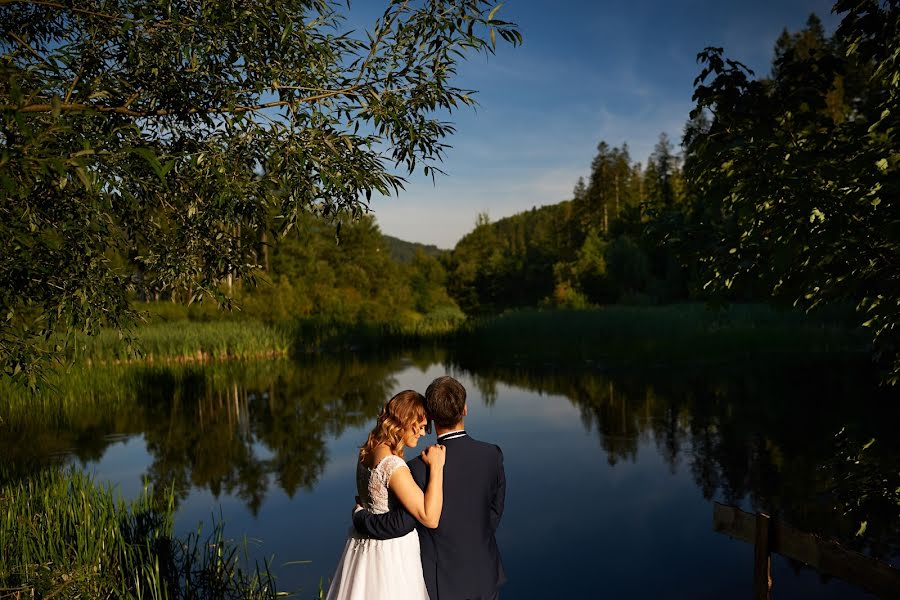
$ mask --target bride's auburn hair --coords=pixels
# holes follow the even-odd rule
[[[425,398],[419,393],[413,390],[404,390],[392,397],[384,406],[378,416],[376,424],[370,433],[366,442],[360,449],[360,461],[364,463],[378,445],[385,444],[390,448],[392,454],[403,457],[404,441],[404,433],[412,429],[421,421],[426,419]]]

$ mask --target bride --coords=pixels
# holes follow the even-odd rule
[[[429,468],[429,479],[424,494],[415,482],[403,458],[404,447],[414,448],[426,430],[425,398],[417,392],[407,389],[395,395],[384,406],[364,446],[360,449],[356,478],[360,503],[373,513],[385,513],[399,503],[426,528],[437,528],[441,514],[443,501],[443,469],[445,458],[445,446],[435,445],[422,452],[422,458]],[[428,600],[422,571],[418,533],[414,530],[403,537],[381,540],[366,538],[351,529],[327,596],[327,600]]]

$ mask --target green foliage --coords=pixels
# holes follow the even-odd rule
[[[409,264],[400,264],[393,259],[389,244],[371,217],[362,217],[355,221],[344,221],[339,244],[335,241],[332,228],[315,217],[307,215],[297,221],[298,234],[286,237],[272,253],[270,270],[259,275],[265,281],[256,287],[240,286],[234,294],[240,308],[235,317],[247,316],[275,325],[291,324],[300,321],[326,327],[383,329],[412,332],[433,312],[450,311],[461,315],[457,306],[446,292],[446,273],[440,262],[423,251],[418,252]]]
[[[403,264],[407,264],[411,263],[419,252],[423,252],[426,255],[433,258],[438,258],[448,252],[433,245],[405,241],[385,234],[384,238],[389,248],[392,258],[396,261]]]
[[[423,314],[428,314],[434,311],[444,311],[456,309],[456,304],[449,296],[446,288],[447,282],[447,276],[446,271],[440,261],[421,250],[417,250],[408,268],[409,285],[413,296],[415,310]]]
[[[494,313],[509,307],[535,306],[554,292],[554,269],[561,256],[572,255],[573,240],[569,240],[573,215],[571,201],[537,208],[492,223],[482,214],[474,230],[461,239],[445,261],[448,279],[447,288],[451,296],[465,313],[471,315]]]
[[[900,3],[839,0],[833,9],[844,17],[833,38],[827,40],[817,19],[811,18],[806,30],[792,36],[785,33],[778,41],[772,79],[759,80],[741,63],[724,57],[721,48],[708,48],[697,57],[705,66],[696,81],[694,118],[706,117],[708,123],[690,138],[686,170],[693,201],[683,245],[684,258],[692,257],[707,293],[726,298],[732,289],[756,291],[796,306],[811,308],[830,302],[852,302],[875,335],[877,350],[890,370],[885,380],[895,384],[900,378],[899,331],[896,326],[900,312],[900,218],[896,201],[898,195],[900,92]]]
[[[878,442],[877,438],[871,438],[864,444],[857,436],[847,432],[845,427],[835,435],[836,445],[835,455],[825,466],[835,474],[836,481],[831,493],[835,508],[859,523],[859,528],[855,536],[863,536],[869,527],[872,516],[879,513],[879,508],[885,505],[894,508],[895,514],[900,513],[900,474],[896,471],[885,471],[880,464],[875,450],[869,450]],[[884,524],[874,520],[873,529],[883,528]]]
[[[681,266],[676,259],[671,232],[682,219],[685,192],[679,162],[668,139],[663,134],[651,160],[654,166],[643,172],[639,164],[633,164],[626,144],[619,148],[600,142],[588,184],[581,178],[574,188],[572,200],[527,211],[492,223],[481,218],[473,231],[462,239],[445,260],[450,277],[447,289],[463,310],[470,314],[491,314],[510,308],[533,306],[582,307],[644,297],[655,303],[687,300],[687,291]]]
[[[647,290],[650,279],[650,272],[648,258],[635,241],[626,235],[621,235],[610,244],[607,256],[609,272],[611,279],[616,282],[618,297],[636,294]]]
[[[576,231],[582,234],[576,238],[579,243],[584,240],[583,235],[594,229],[607,235],[611,224],[625,208],[641,202],[641,178],[634,175],[640,171],[632,163],[627,145],[611,148],[606,142],[601,141],[591,165],[591,173],[587,187],[580,193],[577,188],[573,202],[577,225]]]
[[[6,593],[34,597],[128,599],[202,598],[266,599],[278,596],[265,565],[247,573],[242,566],[238,547],[225,539],[221,525],[215,526],[211,535],[202,538],[199,531],[182,540],[174,539],[172,533],[174,511],[171,496],[163,508],[154,507],[151,491],[145,489],[138,499],[128,504],[115,496],[110,488],[97,485],[89,475],[74,469],[65,472],[56,468],[36,474],[18,483],[7,483],[0,488],[4,509],[0,514],[0,587]]]
[[[411,309],[409,285],[399,265],[393,261],[383,237],[371,217],[363,217],[354,223],[346,222],[342,228],[340,243],[336,243],[331,226],[310,215],[306,215],[297,220],[297,234],[286,237],[274,250],[271,260],[271,275],[277,282],[272,299],[268,298],[264,290],[245,287],[237,297],[239,301],[246,298],[246,311],[251,314],[267,315],[266,305],[272,301],[281,303],[284,307],[276,320],[285,320],[314,317],[320,320],[344,323],[384,323]]]
[[[487,0],[429,0],[419,4],[393,0],[368,32],[347,32],[340,11],[346,5],[328,0],[278,0],[274,2],[173,4],[167,0],[89,0],[75,4],[22,0],[0,3],[3,60],[0,69],[0,241],[0,361],[6,374],[35,384],[38,367],[61,352],[71,333],[95,334],[103,325],[125,330],[135,315],[127,305],[130,291],[143,298],[176,296],[186,302],[206,296],[228,305],[222,282],[253,278],[272,240],[298,227],[308,213],[331,220],[342,214],[363,215],[373,192],[390,193],[403,188],[403,173],[435,171],[447,147],[443,140],[454,131],[445,114],[474,103],[470,91],[453,85],[458,62],[471,53],[494,52],[497,37],[516,45],[522,40],[514,26],[496,18],[498,6]]]
[[[291,234],[269,254],[270,269],[257,271],[258,286],[252,287],[235,282],[230,290],[223,284],[223,290],[236,300],[231,311],[223,311],[211,301],[186,304],[175,300],[131,303],[131,307],[148,321],[133,331],[134,337],[122,337],[113,329],[105,329],[95,336],[73,335],[65,346],[65,359],[83,362],[100,363],[138,360],[193,361],[259,358],[365,345],[385,337],[404,344],[447,335],[467,320],[446,291],[446,274],[440,261],[420,251],[407,266],[392,259],[385,240],[371,216],[344,220],[340,242],[335,240],[333,228],[310,214],[298,219],[297,234]]]

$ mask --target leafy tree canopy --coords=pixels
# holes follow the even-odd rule
[[[707,288],[714,293],[725,293],[733,286],[748,285],[806,309],[834,301],[854,303],[874,331],[878,351],[892,367],[888,382],[900,381],[900,329],[900,216],[897,199],[900,189],[900,1],[839,0],[833,10],[845,15],[832,40],[826,40],[817,19],[811,19],[805,32],[779,39],[772,79],[756,79],[743,64],[725,57],[721,48],[708,48],[697,57],[705,67],[696,82],[694,118],[709,117],[704,129],[691,135],[685,174],[697,202],[691,219],[695,227],[686,250],[693,249]]]
[[[128,292],[187,290],[195,300],[209,294],[226,303],[218,284],[226,276],[252,278],[260,243],[291,230],[304,212],[332,218],[341,213],[364,214],[373,191],[393,193],[403,187],[405,173],[436,170],[454,126],[442,119],[459,106],[473,104],[471,92],[453,85],[458,61],[470,53],[493,52],[498,38],[516,45],[522,40],[514,25],[495,18],[499,7],[490,0],[392,0],[368,32],[346,32],[340,3],[327,0],[274,0],[270,2],[156,0],[0,0],[0,245],[0,362],[5,373],[34,383],[38,370],[74,332],[95,333],[102,324],[123,328],[135,317],[128,305]]]

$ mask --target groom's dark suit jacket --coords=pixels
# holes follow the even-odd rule
[[[375,515],[367,511],[358,511],[354,516],[354,525],[359,532],[380,539],[399,537],[418,527],[424,578],[431,600],[476,600],[493,598],[498,588],[506,579],[494,533],[500,522],[504,506],[506,486],[502,452],[498,446],[474,440],[467,435],[451,433],[438,441],[447,447],[443,484],[444,493],[442,514],[437,529],[429,529],[422,526],[402,507],[383,514]],[[428,468],[420,456],[408,462],[412,476],[424,491],[428,479]]]

